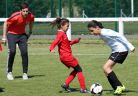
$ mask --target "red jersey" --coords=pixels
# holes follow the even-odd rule
[[[71,46],[70,45],[77,43],[78,43],[79,39],[74,39],[76,40],[69,41],[66,34],[61,30],[58,30],[57,36],[56,37],[50,47],[50,51],[51,51],[56,47],[54,46],[58,45],[58,51],[61,58],[62,58],[63,55],[63,57],[66,56],[73,54],[72,53]]]
[[[29,13],[27,17],[25,18],[24,19],[21,13],[22,12],[16,12],[12,14],[11,17],[10,17],[7,19],[8,29],[7,28],[8,33],[17,34],[24,34],[25,32],[25,26],[30,22],[34,22],[34,17],[32,13]]]

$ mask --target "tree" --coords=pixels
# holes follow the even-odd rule
[[[6,1],[5,0],[1,0],[0,3],[0,17],[6,17],[6,12],[5,14],[6,8]]]
[[[74,7],[77,8],[80,15],[78,16],[82,17],[83,10],[84,12],[85,10],[85,14],[89,17],[111,17],[120,16],[120,12],[122,8],[124,14],[127,16],[131,15],[131,0],[61,0],[62,2],[62,8],[65,8],[66,10],[65,14],[69,13],[70,14],[65,16],[69,16],[73,17],[76,10],[74,12]],[[32,12],[35,16],[36,17],[46,17],[49,12],[52,12],[52,17],[54,17],[58,16],[59,6],[59,0],[2,0],[0,2],[0,17],[8,17],[14,12],[18,10],[19,10],[19,5],[24,1],[29,3]],[[134,16],[138,16],[138,0],[134,0]],[[117,1],[117,5],[115,10],[115,8],[115,1]],[[116,15],[115,13],[116,10]],[[5,2],[7,1],[7,3]],[[52,3],[50,2],[52,1]]]

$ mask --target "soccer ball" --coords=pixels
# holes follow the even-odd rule
[[[93,94],[100,94],[98,95],[102,94],[103,89],[102,85],[98,83],[93,83],[95,84],[92,84],[90,88],[90,92]]]

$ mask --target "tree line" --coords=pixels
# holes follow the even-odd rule
[[[36,17],[45,17],[48,15],[51,17],[55,17],[59,16],[60,7],[66,10],[61,10],[62,14],[64,13],[65,17],[82,17],[82,13],[83,13],[88,17],[115,17],[126,16],[128,17],[132,15],[131,12],[131,0],[1,0],[0,3],[0,16],[1,18],[8,17],[14,12],[18,10],[19,10],[19,6],[22,2],[26,2],[29,4],[31,11],[35,16]],[[137,17],[138,15],[138,0],[134,0],[134,16]],[[61,1],[61,5],[60,3]]]

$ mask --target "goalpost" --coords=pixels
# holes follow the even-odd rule
[[[124,22],[137,21],[138,21],[138,17],[120,17],[116,18],[66,18],[69,19],[70,22],[84,22],[88,22],[92,20],[95,20],[103,22],[118,22],[118,27],[119,33],[124,34]],[[35,18],[35,22],[51,22],[57,18]],[[67,32],[68,39],[71,40],[71,23],[70,24],[70,26]],[[7,18],[0,18],[0,22],[4,22]]]

